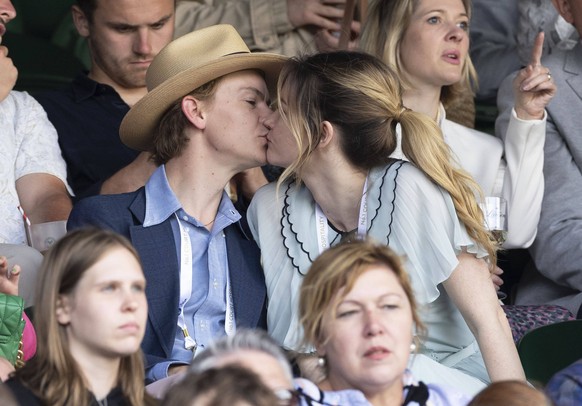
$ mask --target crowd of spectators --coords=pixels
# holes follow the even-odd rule
[[[71,18],[78,36],[86,41],[91,64],[65,87],[31,94],[14,90],[19,71],[2,40],[17,12],[10,0],[0,0],[0,119],[3,139],[0,215],[0,313],[0,403],[20,405],[426,405],[559,405],[581,402],[579,361],[554,376],[545,392],[542,383],[528,382],[515,343],[515,316],[541,311],[533,325],[558,322],[543,310],[558,307],[571,318],[582,318],[582,211],[582,143],[579,139],[582,99],[582,9],[577,0],[389,0],[71,0]],[[505,274],[497,252],[527,251],[527,260],[505,300],[498,295]],[[505,204],[506,229],[493,234],[481,203],[492,196]],[[474,130],[473,103],[496,107],[495,135]],[[43,235],[40,230],[66,223],[66,231]],[[355,7],[355,18],[342,21],[347,7]],[[341,30],[349,30],[347,45],[340,44]]]

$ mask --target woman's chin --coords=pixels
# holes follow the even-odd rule
[[[269,154],[267,151],[267,164],[284,168],[286,168],[292,163],[288,160],[282,159],[278,156],[273,154]]]

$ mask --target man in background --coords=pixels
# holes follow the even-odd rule
[[[143,186],[156,167],[149,157],[149,153],[136,151],[124,145],[119,138],[119,125],[130,108],[147,93],[145,78],[146,71],[154,57],[173,37],[175,0],[78,0],[72,7],[73,20],[79,34],[87,40],[91,56],[91,67],[89,71],[80,73],[66,89],[44,93],[37,97],[58,132],[59,143],[68,168],[68,179],[78,199],[89,195],[129,192]]]

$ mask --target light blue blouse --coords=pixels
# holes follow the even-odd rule
[[[484,382],[489,380],[483,361],[474,337],[460,313],[442,287],[442,282],[447,280],[458,264],[457,256],[463,248],[481,257],[487,254],[476,246],[458,219],[451,196],[432,182],[413,165],[402,161],[395,161],[389,165],[372,169],[368,176],[367,223],[368,236],[389,246],[405,258],[405,265],[412,282],[416,299],[420,306],[421,317],[428,330],[428,337],[421,337],[424,345],[419,349],[422,353],[439,362],[465,348],[461,357],[450,365],[469,373]],[[300,285],[312,262],[319,252],[316,227],[315,202],[309,190],[303,185],[298,188],[293,182],[280,186],[278,197],[275,184],[266,185],[257,192],[248,210],[248,221],[255,239],[260,247],[269,300],[268,313],[268,332],[284,347],[300,351],[310,351],[300,345],[303,334],[298,318],[298,308]],[[329,227],[329,241],[333,240],[338,234]],[[423,375],[413,367],[413,371],[419,379],[425,380]]]

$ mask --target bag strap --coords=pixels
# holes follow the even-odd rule
[[[340,36],[338,50],[345,50],[347,49],[351,34],[351,24],[353,20],[356,6],[356,0],[347,0],[342,21],[341,26]],[[363,24],[367,11],[367,0],[359,0],[359,8],[360,20]]]
[[[16,361],[14,365],[15,369],[17,369],[21,368],[25,365],[23,349],[23,342],[22,338],[21,338],[18,349]]]

